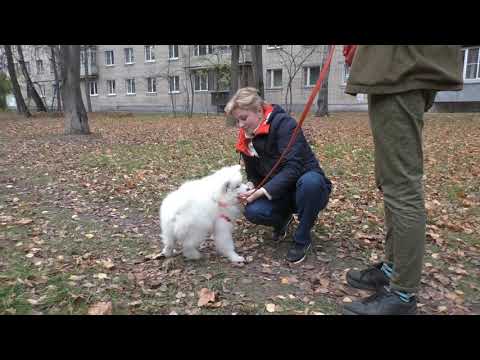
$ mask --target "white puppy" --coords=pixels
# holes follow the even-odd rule
[[[213,234],[215,245],[218,252],[234,262],[243,262],[244,258],[235,252],[232,235],[233,223],[241,214],[241,205],[237,197],[251,188],[247,185],[242,184],[242,177],[239,164],[234,166],[225,167],[210,175],[200,179],[186,182],[175,191],[169,194],[163,201],[160,208],[160,218],[164,248],[162,254],[168,257],[173,255],[176,242],[183,246],[183,255],[189,259],[199,259],[201,255],[198,249],[201,244],[208,236]]]

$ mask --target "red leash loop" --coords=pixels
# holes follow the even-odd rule
[[[334,51],[336,45],[332,45],[329,52],[327,56],[327,60],[324,64],[316,84],[306,104],[302,114],[298,123],[293,133],[287,146],[282,153],[280,157],[267,175],[263,179],[255,188],[256,191],[263,186],[268,179],[273,173],[279,165],[295,141],[298,135],[298,133],[306,117],[309,112],[314,100],[320,89],[330,66]]]

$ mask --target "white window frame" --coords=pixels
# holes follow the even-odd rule
[[[112,50],[105,50],[104,55],[105,53],[105,66],[113,66],[115,65],[114,58],[114,51]],[[107,54],[111,54],[111,58],[111,60],[110,58],[110,56]],[[109,62],[109,60],[113,61],[110,63]]]
[[[179,58],[179,45],[168,45],[169,56],[169,60],[178,60]],[[173,53],[173,57],[172,55]]]
[[[169,94],[175,94],[180,93],[180,76],[178,75],[172,75],[174,76],[169,76],[168,81],[169,90]],[[172,79],[173,81],[173,91],[172,88]]]
[[[135,78],[128,78],[130,79],[125,79],[126,93],[126,95],[136,95],[135,82]],[[134,91],[131,91],[132,90]]]
[[[266,48],[270,50],[278,49],[282,48],[282,45],[267,45]]]
[[[94,81],[89,81],[89,90],[90,96],[98,96],[98,84],[96,80],[92,80]],[[94,90],[94,92],[91,91]]]
[[[314,68],[318,68],[319,74],[320,75],[321,70],[319,65],[314,65],[316,66],[305,66],[304,69],[306,69],[306,75],[304,78],[304,87],[311,88],[309,87],[313,87],[316,85],[316,81],[314,84],[311,84],[311,69]],[[304,73],[305,75],[305,72]]]
[[[44,99],[46,98],[46,88],[44,84],[39,84],[40,96],[41,97]]]
[[[208,92],[209,78],[209,71],[200,73],[200,71],[195,71],[194,74],[194,92]],[[201,77],[205,77],[205,80],[206,88],[202,88],[201,86],[202,84]],[[199,86],[197,90],[197,82]],[[198,78],[198,83],[197,81]]]
[[[44,72],[43,60],[41,59],[36,59],[36,62],[37,74],[43,74]],[[41,66],[40,67],[37,65],[41,64]]]
[[[91,67],[96,66],[96,49],[89,48],[88,51],[90,59],[90,65]]]
[[[110,96],[115,96],[116,94],[116,81],[113,79],[109,79],[111,80],[107,80],[107,95]],[[113,91],[112,93],[112,89],[113,87]]]
[[[462,49],[463,52],[464,50],[464,55],[463,62],[464,60],[463,69],[463,76],[464,82],[471,83],[479,83],[480,81],[480,47],[476,46],[472,46],[474,47],[467,47]],[[476,78],[471,78],[467,79],[466,77],[467,73],[467,65],[469,65],[467,62],[468,58],[468,54],[471,49],[478,49],[477,66],[477,71]],[[472,64],[474,63],[469,63]]]
[[[213,54],[213,45],[194,45],[194,56],[206,56],[212,54]],[[205,54],[200,55],[200,46],[205,47]]]
[[[275,68],[271,69],[266,69],[267,73],[270,72],[270,84],[267,84],[267,88],[270,89],[279,89],[283,88],[283,69],[281,68]],[[280,86],[274,86],[274,72],[277,71],[281,71],[282,77],[282,85]],[[268,78],[268,75],[267,76]]]
[[[135,64],[134,48],[124,48],[125,64],[126,65]],[[130,55],[130,58],[127,56]],[[131,61],[128,61],[129,60]]]
[[[145,62],[155,62],[156,60],[154,49],[155,49],[155,45],[145,45],[144,48],[144,52]],[[147,54],[149,55],[149,59],[147,59]]]
[[[156,78],[154,77],[148,77],[146,78],[147,86],[147,94],[156,94],[157,92],[157,85]],[[150,91],[151,89],[152,87],[152,91]],[[151,86],[152,84],[153,86]],[[153,88],[154,87],[154,90]]]

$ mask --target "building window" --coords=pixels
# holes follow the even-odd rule
[[[156,87],[156,78],[149,77],[148,79],[147,77],[147,93],[155,93],[157,92]]]
[[[320,72],[320,67],[318,66],[315,66],[311,67],[305,67],[304,70],[304,86],[307,87],[315,86],[318,80]]]
[[[155,60],[154,45],[145,45],[145,61],[150,62],[156,61]]]
[[[134,60],[134,55],[133,48],[124,48],[125,60],[125,64],[133,64],[135,59]]]
[[[90,96],[94,96],[98,95],[97,81],[91,81],[89,82]]]
[[[170,76],[169,79],[169,93],[178,93],[180,92],[179,81],[179,76]]]
[[[464,80],[480,80],[480,47],[473,47],[471,48],[467,48],[462,51],[464,55],[464,67],[463,72],[464,76]]]
[[[45,85],[41,84],[38,84],[39,88],[40,96],[45,99],[46,95],[46,89]]]
[[[135,79],[126,79],[126,91],[127,95],[132,95],[136,93],[135,90]]]
[[[194,45],[194,56],[204,56],[208,54],[212,54],[213,52],[213,45]]]
[[[35,47],[34,51],[34,55],[35,59],[39,59],[40,57],[40,50],[42,50],[38,47]]]
[[[114,54],[113,50],[107,50],[109,51],[105,51],[105,64],[108,66],[114,65]]]
[[[43,74],[44,72],[43,61],[41,60],[36,60],[37,74]]]
[[[31,74],[30,62],[29,61],[25,61],[24,63],[27,71],[29,75],[30,74]]]
[[[209,72],[200,70],[201,71],[195,71],[194,74],[194,90],[197,91],[208,91],[208,73]]]
[[[90,57],[90,65],[92,66],[96,66],[96,50],[94,49],[89,49]]]
[[[115,80],[107,80],[107,85],[108,95],[116,95],[115,82]]]
[[[169,45],[169,60],[178,59],[178,45]]]
[[[55,65],[53,60],[51,58],[50,61],[50,73],[53,74],[55,69]]]
[[[346,85],[347,82],[349,77],[350,70],[350,66],[348,64],[344,64],[342,76],[342,84],[345,85]]]
[[[267,81],[266,81],[268,89],[269,88],[281,88],[282,86],[282,69],[268,69],[266,75]]]

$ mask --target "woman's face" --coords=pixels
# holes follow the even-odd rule
[[[236,108],[232,113],[232,115],[237,121],[237,126],[243,129],[248,134],[253,134],[253,132],[258,126],[262,118],[261,111],[256,112],[256,111],[240,109]]]

